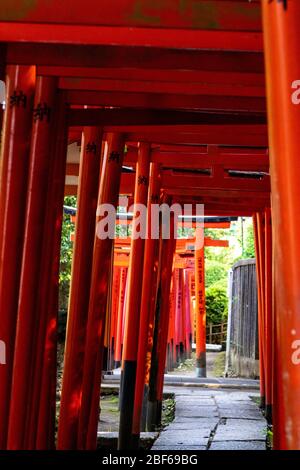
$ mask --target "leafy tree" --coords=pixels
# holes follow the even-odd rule
[[[59,277],[60,287],[60,310],[67,310],[70,282],[71,276],[71,272],[73,249],[73,243],[71,240],[71,234],[75,231],[74,223],[72,223],[70,215],[63,213],[62,234],[61,242],[60,265],[60,273]],[[71,207],[76,207],[77,199],[75,196],[69,196],[64,199],[64,205]]]
[[[205,266],[205,282],[206,288],[208,288],[213,285],[217,282],[224,280],[224,279],[227,280],[227,274],[228,270],[227,265],[219,261],[217,261],[210,259],[206,259]]]
[[[228,300],[226,292],[226,289],[212,286],[206,290],[206,307],[207,323],[218,324],[227,319],[228,309]]]
[[[248,258],[255,258],[255,250],[254,237],[253,226],[254,225],[250,224],[246,227],[245,239],[245,243],[243,257],[247,259]]]

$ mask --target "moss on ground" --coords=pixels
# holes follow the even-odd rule
[[[175,416],[175,402],[174,398],[168,398],[163,400],[162,411],[162,427],[165,427],[173,421]]]
[[[225,351],[217,354],[215,360],[213,367],[213,375],[216,377],[222,377],[224,376],[225,368],[226,353]]]

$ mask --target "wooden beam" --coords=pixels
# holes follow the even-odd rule
[[[42,44],[30,43],[9,43],[7,49],[7,63],[25,65],[34,63],[38,65],[81,67],[97,67],[140,68],[142,63],[142,68],[159,69],[175,69],[198,70],[218,72],[226,71],[245,73],[264,73],[264,67],[263,54],[259,52],[253,52],[206,50],[178,50],[159,48],[137,47],[99,46],[65,45]]]
[[[238,30],[260,32],[261,28],[261,16],[260,3],[256,0],[250,2],[237,2],[232,0],[201,2],[197,0],[187,0],[183,3],[179,0],[161,0],[157,2],[146,0],[142,2],[134,0],[114,0],[113,7],[110,1],[103,1],[99,4],[99,0],[85,0],[84,6],[80,0],[73,0],[71,9],[69,3],[58,0],[41,0],[33,4],[25,0],[1,0],[0,21],[16,22],[20,23],[49,24],[55,29],[55,24],[70,25],[81,25],[117,27],[122,26],[132,27],[173,28],[234,31]]]
[[[240,113],[226,113],[216,112],[214,113],[201,111],[195,112],[167,110],[159,110],[119,109],[90,109],[69,109],[69,126],[89,126],[102,125],[106,127],[113,126],[123,126],[127,127],[132,126],[139,126],[194,124],[227,124],[266,124],[266,117],[265,113],[260,114]]]

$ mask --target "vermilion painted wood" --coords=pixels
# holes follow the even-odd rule
[[[266,416],[268,421],[272,422],[272,409],[273,399],[272,395],[273,391],[272,376],[273,348],[273,334],[272,303],[273,292],[272,281],[272,230],[271,209],[267,207],[264,214],[265,222],[265,269],[264,267],[265,275],[265,351],[266,373]]]
[[[198,377],[206,377],[206,318],[205,295],[205,266],[204,245],[195,249],[195,286],[196,308],[195,312],[196,318],[196,373]],[[198,233],[204,229],[198,228]]]
[[[170,295],[170,291],[172,272],[173,258],[176,244],[174,236],[175,236],[176,231],[174,228],[174,232],[170,231],[170,240],[163,240],[162,245],[162,255],[161,280],[161,306],[160,321],[158,333],[157,360],[158,360],[156,382],[156,398],[159,404],[162,402],[164,375],[168,334],[169,322]],[[171,227],[174,227],[174,224],[171,217]]]
[[[55,77],[37,77],[34,104],[34,112],[40,107],[48,108],[50,114],[35,119],[35,113],[33,119],[28,179],[27,205],[25,215],[25,227],[19,297],[14,359],[9,420],[8,439],[7,445],[9,450],[24,449],[26,432],[26,408],[32,392],[31,386],[32,366],[35,354],[41,354],[43,351],[35,351],[38,316],[36,305],[37,298],[36,289],[40,275],[44,268],[42,260],[42,253],[44,229],[46,222],[46,214],[44,204],[44,195],[51,183],[51,156],[53,133],[55,121],[55,114],[57,83]]]
[[[276,449],[288,450],[300,448],[300,416],[298,402],[300,390],[299,357],[299,344],[300,318],[299,314],[300,294],[298,281],[300,273],[299,213],[300,213],[299,186],[299,129],[300,107],[292,101],[292,83],[300,77],[300,66],[297,54],[299,45],[300,3],[293,1],[288,2],[285,10],[282,2],[262,2],[267,80],[268,113],[269,119],[270,161],[272,185],[272,220],[276,236],[274,251],[275,302],[278,362],[278,371],[277,380],[279,391],[276,424]],[[293,220],[292,226],[288,227],[288,220]]]
[[[194,175],[192,172],[188,175],[178,169],[176,172],[171,170],[165,170],[162,177],[162,187],[167,190],[170,189],[171,193],[174,187],[178,189],[183,188],[196,188],[209,187],[211,190],[215,188],[216,189],[241,190],[245,192],[250,191],[269,193],[270,191],[270,180],[268,175],[262,175],[260,179],[247,178],[232,176],[233,177],[227,175],[222,166],[216,166],[212,167],[212,176],[200,175]]]
[[[54,449],[55,445],[56,393],[57,361],[57,341],[59,281],[61,236],[63,212],[63,200],[67,150],[66,99],[64,94],[58,93],[55,135],[53,142],[53,158],[50,181],[51,185],[47,194],[46,205],[46,217],[47,223],[45,227],[42,258],[48,261],[40,275],[40,281],[38,287],[38,308],[40,319],[39,325],[38,340],[43,346],[43,354],[35,356],[36,362],[34,368],[36,374],[34,380],[35,388],[31,406],[27,408],[28,420],[34,421],[37,415],[37,425],[30,425],[31,432],[30,437],[38,450]],[[25,448],[31,448],[28,443]],[[41,350],[39,345],[36,349]],[[36,415],[36,407],[38,410]]]
[[[264,346],[263,317],[263,302],[261,284],[261,260],[262,258],[260,253],[261,247],[259,241],[259,236],[258,219],[257,214],[253,214],[253,221],[254,237],[256,257],[256,274],[257,286],[258,308],[258,329],[259,335],[258,339],[259,343],[259,357],[260,379],[260,389],[261,407],[265,407],[265,375],[264,352]]]
[[[266,124],[266,118],[265,113],[240,113],[236,111],[233,113],[217,111],[210,113],[202,111],[176,111],[162,110],[158,111],[154,110],[118,109],[101,109],[90,108],[86,109],[71,109],[69,116],[69,126],[78,126],[105,125],[106,129],[110,126],[125,126],[125,131],[128,126],[176,125],[203,124],[209,125],[228,124],[250,124]],[[171,84],[166,84],[166,89],[171,90]],[[152,82],[150,82],[151,89],[154,89]],[[186,89],[186,84],[181,85]],[[74,79],[77,83],[78,79]]]
[[[101,377],[101,372],[103,357],[103,348],[108,288],[111,265],[112,247],[112,238],[100,239],[97,234],[97,226],[96,231],[93,258],[87,330],[83,374],[83,381],[78,430],[77,449],[96,449]],[[124,148],[124,140],[122,135],[110,134],[107,138],[107,146],[104,153],[98,199],[98,205],[106,203],[111,204],[116,207],[117,203]],[[102,220],[103,216],[97,216],[97,224]]]
[[[0,329],[0,338],[6,345],[6,365],[0,365],[0,448],[5,450],[7,443],[8,415],[9,411],[15,340],[19,287],[23,247],[23,240],[27,185],[32,118],[32,108],[35,83],[35,67],[7,66],[6,97],[7,105],[4,117],[1,146],[0,191],[0,252],[1,256],[0,271],[0,310],[1,314]]]
[[[233,192],[223,191],[216,190],[216,197],[225,199],[223,203],[212,200],[213,190],[207,190],[203,191],[197,188],[190,190],[175,190],[169,191],[169,194],[175,194],[177,202],[191,204],[196,202],[195,200],[198,196],[197,203],[205,204],[205,215],[209,215],[214,216],[218,215],[225,216],[251,216],[254,211],[259,211],[270,205],[270,195],[262,197],[262,193],[257,193],[250,191],[246,193],[248,197],[244,197],[245,193],[237,191]],[[70,186],[72,187],[66,187],[65,194],[68,195],[77,195],[77,187]],[[127,187],[121,194],[132,194],[131,190]],[[199,198],[199,194],[203,195]]]
[[[258,289],[260,289],[261,302],[261,309],[259,315],[259,329],[261,337],[262,366],[264,369],[264,393],[262,406],[264,409],[266,402],[266,391],[268,386],[267,381],[267,369],[266,346],[266,291],[265,286],[266,282],[265,269],[265,221],[264,212],[261,211],[256,214],[257,222],[258,250],[259,262],[258,266],[260,271],[259,278]]]
[[[121,273],[119,291],[118,313],[117,326],[116,346],[115,349],[115,362],[118,367],[121,363],[122,355],[123,333],[123,327],[124,307],[125,293],[126,285],[127,271],[127,267],[121,267]]]
[[[177,350],[177,355],[179,359],[179,352],[180,344],[182,340],[182,303],[181,280],[181,273],[179,269],[176,269],[174,278],[175,282],[175,322],[175,342]]]
[[[194,293],[194,284],[195,286],[194,279],[194,272],[188,269],[187,271],[188,275],[188,281],[190,296],[190,311],[191,331],[191,338],[192,344],[195,343],[195,308],[195,304],[193,301],[192,297]]]
[[[174,146],[169,149],[164,149],[161,145],[161,148],[152,148],[151,153],[151,162],[159,163],[168,168],[180,168],[191,169],[212,168],[215,164],[223,165],[225,169],[229,169],[243,171],[258,171],[269,173],[269,159],[267,150],[261,149],[226,149],[226,152],[221,148],[215,146],[193,147],[189,149],[185,146]],[[124,161],[124,165],[135,165],[137,158],[137,151],[135,147],[129,146]],[[79,165],[75,163],[69,163],[67,167],[67,175],[71,175],[78,176],[79,172]]]
[[[6,45],[2,41],[9,40],[6,61],[16,64],[42,64],[52,75],[60,71],[48,67],[62,67],[62,85],[87,89],[79,92],[75,89],[67,93],[69,103],[87,105],[175,110],[182,109],[191,110],[200,109],[212,112],[214,121],[225,111],[230,113],[226,117],[227,128],[188,129],[167,127],[127,128],[125,139],[173,146],[161,162],[161,155],[156,155],[154,161],[174,169],[171,158],[178,159],[176,169],[185,169],[185,158],[191,170],[203,168],[188,150],[178,158],[175,148],[190,144],[214,144],[268,148],[266,127],[262,133],[232,125],[232,113],[238,112],[242,119],[257,119],[256,113],[265,113],[265,103],[262,81],[264,70],[261,42],[260,3],[228,0],[199,2],[192,0],[185,2],[166,0],[158,3],[117,0],[118,8],[112,13],[111,2],[101,2],[101,10],[94,0],[88,0],[85,8],[76,0],[71,9],[57,0],[42,0],[34,5],[22,0],[3,0],[0,7],[0,22],[1,58]],[[263,4],[269,109],[269,133],[272,150],[271,164],[275,231],[279,234],[275,246],[275,307],[278,333],[276,337],[278,375],[277,379],[275,425],[275,447],[280,448],[299,448],[299,415],[295,397],[300,386],[295,367],[291,360],[291,346],[299,326],[297,311],[299,299],[296,281],[299,277],[296,262],[298,258],[297,221],[290,228],[289,219],[297,220],[298,162],[298,146],[299,108],[291,103],[291,85],[299,73],[297,58],[297,35],[300,12],[296,2],[289,2],[286,11],[282,2],[264,0]],[[216,175],[216,157],[208,153],[204,159],[214,175],[209,178],[169,171],[163,175],[165,190],[180,202],[204,202],[207,214],[248,215],[255,212],[263,213],[270,204],[270,190],[268,178],[255,182],[239,178],[234,183],[228,174]],[[39,303],[42,314],[49,313],[48,322],[50,367],[45,359],[38,437],[40,448],[53,445],[53,422],[54,358],[56,322],[54,286],[50,299],[51,309],[47,310],[47,289],[44,275],[39,294]],[[266,155],[256,153],[259,163],[233,153],[221,156],[225,165],[236,165],[236,169],[269,172]],[[122,188],[132,196],[134,187],[130,176],[123,178]],[[40,386],[38,359],[36,359],[34,387],[34,397]],[[37,419],[33,402],[27,409],[32,423]],[[8,221],[0,216],[0,237]],[[93,411],[91,429],[95,429],[97,413]],[[71,136],[77,140],[81,129],[74,129]],[[124,127],[107,127],[106,130],[124,131]],[[48,251],[56,261],[58,250],[52,252],[49,244]],[[125,111],[126,126],[133,123]],[[99,406],[95,392],[92,408]],[[262,286],[265,269],[263,265],[260,274]],[[74,193],[78,188],[70,186],[67,191]],[[86,80],[75,83],[74,79],[82,77]],[[144,118],[144,127],[151,123]],[[14,349],[12,340],[8,349]],[[95,87],[102,91],[90,91]],[[53,277],[57,282],[57,270]],[[287,424],[292,431],[286,432]],[[43,331],[42,320],[39,330]],[[56,205],[57,212],[62,206]]]
[[[191,353],[192,341],[192,333],[191,310],[191,295],[188,276],[188,270],[184,268],[183,273],[183,293],[184,293],[183,297],[185,317],[185,346],[188,357],[189,357]]]
[[[91,67],[87,68],[81,67],[47,66],[37,66],[37,73],[41,75],[54,76],[62,78],[85,78],[112,79],[130,81],[141,81],[163,83],[173,82],[180,83],[211,83],[217,85],[236,85],[240,87],[253,86],[265,89],[264,74],[239,72],[212,72],[200,70],[165,70],[142,68],[133,68],[127,67],[115,69],[116,68],[101,68]],[[195,31],[192,34],[198,34],[205,35],[207,32]],[[224,48],[225,38],[226,34],[222,33],[222,43]],[[148,40],[151,41],[152,35],[156,31],[152,30],[151,37],[148,30]],[[209,49],[202,46],[201,49]],[[116,30],[112,30],[113,35]],[[224,49],[229,49],[228,45]],[[238,33],[239,37],[242,33]],[[218,50],[222,49],[221,46]]]
[[[261,31],[261,14],[258,0],[249,3],[237,2],[230,0],[221,1],[210,0],[209,5],[200,3],[196,0],[187,0],[184,5],[178,0],[163,0],[154,6],[150,1],[138,2],[134,0],[115,0],[113,12],[109,0],[101,1],[101,9],[97,0],[87,0],[83,10],[81,2],[77,0],[73,2],[72,8],[58,0],[40,0],[36,5],[30,5],[24,0],[2,0],[0,15],[0,21],[10,21],[38,23],[98,25],[118,26],[171,28],[178,27],[187,29]]]
[[[134,400],[136,380],[140,317],[143,279],[143,268],[145,240],[137,236],[141,231],[142,227],[140,218],[142,214],[139,207],[147,205],[149,182],[150,158],[150,146],[146,144],[141,143],[138,149],[138,158],[136,172],[134,198],[134,215],[132,231],[132,238],[129,271],[128,274],[128,293],[125,312],[125,327],[123,347],[123,386],[120,410],[120,419],[118,449],[124,449],[133,447],[132,436],[132,431],[134,408]],[[134,330],[135,334],[131,334]]]
[[[191,95],[238,96],[265,97],[265,88],[256,84],[251,86],[240,83],[232,84],[208,82],[188,82],[189,86],[187,88],[187,82],[176,82],[173,78],[173,81],[166,82],[150,80],[128,80],[117,78],[110,79],[100,78],[85,78],[77,77],[73,78],[67,77],[59,78],[59,88],[66,90],[74,90],[109,91],[127,93],[127,92],[142,93],[174,94]]]
[[[145,386],[149,392],[150,375],[152,364],[152,353],[154,345],[154,337],[156,321],[156,310],[158,295],[158,291],[160,276],[160,266],[161,262],[160,247],[160,241],[158,240],[155,247],[154,262],[154,271],[153,276],[151,293],[149,311],[149,326],[147,338],[146,366],[145,369]]]
[[[196,237],[188,238],[176,238],[176,252],[182,252],[191,251],[194,247],[196,241]],[[204,237],[204,242],[205,246],[210,246],[229,247],[229,241],[227,240],[213,239],[209,237]],[[128,237],[126,238],[115,238],[114,245],[115,252],[120,247],[126,248],[129,250],[131,246],[132,239]],[[203,223],[203,228],[216,228],[223,229],[230,228],[230,223],[215,222],[217,223]],[[150,232],[145,240],[154,240],[150,236]],[[182,226],[187,227],[188,225],[187,223]]]
[[[72,280],[70,288],[70,296],[64,362],[64,367],[58,433],[57,449],[75,449],[77,444],[77,437],[80,403],[82,389],[83,367],[86,333],[86,327],[88,314],[92,265],[96,218],[97,202],[100,174],[101,149],[102,141],[102,130],[97,127],[86,127],[83,132],[81,146],[81,155],[76,224],[75,240],[72,270]]]
[[[211,111],[219,110],[253,112],[266,112],[266,107],[265,98],[232,96],[193,95],[195,96],[174,94],[167,95],[163,94],[131,93],[112,92],[88,91],[69,90],[67,93],[68,101],[74,105],[107,106],[139,108],[156,109],[176,109],[213,110]]]
[[[116,345],[117,329],[118,309],[119,301],[120,287],[119,289],[120,283],[121,269],[117,267],[114,267],[113,281],[112,292],[112,302],[111,313],[110,336],[110,342],[109,349],[110,354],[108,367],[110,367],[109,370],[113,369],[115,360],[114,358]]]
[[[196,240],[190,239],[190,241],[186,240],[177,239],[176,244],[176,255],[174,259],[174,268],[182,269],[187,268],[194,269],[194,259],[191,257],[185,257],[184,254],[190,254],[192,257],[195,241]],[[116,245],[119,247],[114,249],[114,266],[128,267],[129,265],[130,246],[128,245],[127,240],[124,240],[126,244],[122,244],[120,240],[116,239]],[[204,240],[204,245],[209,246],[228,247],[229,245],[228,240],[216,240],[205,237]],[[180,242],[184,241],[184,244],[180,243]],[[139,337],[144,335],[140,334]]]
[[[178,50],[174,49],[143,47],[124,47],[118,46],[62,45],[58,48],[56,44],[20,43],[9,43],[7,47],[7,62],[14,64],[27,65],[34,62],[37,66],[89,67],[122,68],[142,68],[146,68],[150,69],[199,70],[215,72],[248,73],[264,73],[264,64],[262,52],[233,51],[228,50],[182,49]]]
[[[174,194],[198,196],[213,194],[214,196],[225,197],[244,197],[263,199],[270,199],[270,179],[268,175],[262,175],[261,179],[245,178],[235,176],[229,177],[222,167],[215,166],[215,172],[210,176],[195,173],[187,174],[182,171],[178,171],[166,170],[162,172],[162,188],[167,189],[170,194]],[[121,182],[120,194],[133,194],[135,173],[122,173]],[[218,168],[220,171],[217,173]]]
[[[160,188],[161,182],[159,165],[152,163],[150,166],[150,173],[148,197],[147,226],[147,233],[148,237],[145,242],[143,270],[143,281],[141,293],[141,301],[139,327],[137,371],[136,378],[134,405],[133,425],[132,430],[134,436],[139,436],[140,432],[140,424],[141,420],[143,399],[145,383],[146,367],[146,360],[149,337],[153,328],[154,317],[153,319],[154,310],[152,306],[151,298],[153,295],[156,299],[156,288],[157,268],[156,264],[157,260],[159,240],[151,238],[151,227],[153,223],[151,216],[151,210],[149,210],[152,204],[158,203],[160,199]]]
[[[174,268],[171,281],[170,292],[169,320],[168,335],[167,354],[167,358],[166,363],[168,368],[172,369],[174,367],[175,363],[176,351],[176,347],[174,339],[175,333],[175,297],[174,280],[174,276],[175,270]],[[173,265],[176,267],[176,264]]]
[[[109,26],[99,26],[69,25],[55,24],[57,25],[10,22],[8,23],[0,21],[1,35],[1,40],[9,42],[31,42],[68,44],[105,45],[134,46],[140,46],[170,48],[184,48],[223,49],[227,49],[240,51],[245,50],[258,52],[263,50],[262,37],[261,32],[239,31],[198,30],[168,29],[151,28],[151,35],[149,35],[149,29],[145,27],[114,26],[113,28]],[[53,28],[55,28],[55,35],[53,35]]]
[[[186,345],[186,319],[185,302],[184,281],[184,269],[181,269],[181,290],[182,318],[182,326],[181,341],[182,347],[181,345],[182,351],[182,360],[185,360],[187,356]]]

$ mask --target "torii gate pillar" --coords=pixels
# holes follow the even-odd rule
[[[295,450],[300,448],[300,411],[299,406],[300,384],[300,357],[299,353],[300,337],[300,291],[299,287],[300,269],[300,196],[299,183],[300,171],[299,148],[300,98],[299,90],[300,86],[299,38],[300,34],[300,1],[262,1],[266,67],[269,134],[273,232],[275,236],[274,251],[275,308],[276,338],[275,348],[278,359],[277,381],[279,402],[274,408],[275,427],[274,440],[277,449]]]

